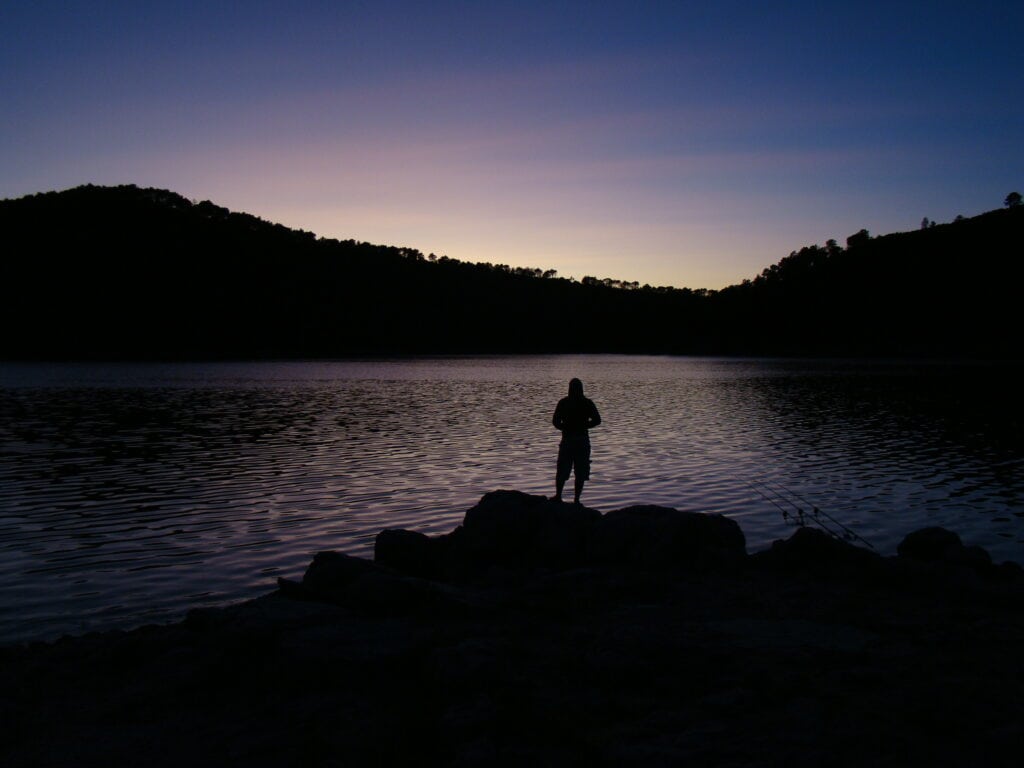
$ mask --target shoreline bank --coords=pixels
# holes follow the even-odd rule
[[[647,506],[601,513],[514,492],[488,493],[454,532],[433,538],[407,531],[381,532],[374,562],[327,552],[316,557],[301,582],[283,581],[276,593],[224,608],[194,610],[183,623],[65,638],[53,643],[0,648],[0,762],[7,766],[76,765],[338,765],[416,760],[425,764],[672,765],[692,761],[722,765],[1007,764],[1024,738],[1024,664],[1024,578],[1018,565],[993,565],[982,550],[963,546],[953,534],[932,528],[908,536],[895,557],[883,557],[805,528],[766,551],[747,556],[741,531],[732,520]]]

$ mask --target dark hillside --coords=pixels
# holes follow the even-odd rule
[[[536,275],[539,271],[429,259],[413,249],[323,239],[204,202],[194,204],[172,192],[131,187],[85,187],[0,202],[0,223],[8,246],[2,260],[3,336],[0,355],[9,358],[77,358],[300,357],[429,352],[666,351],[682,343],[675,319],[694,315],[704,305],[690,291],[641,292]]]
[[[1014,207],[918,231],[871,238],[862,232],[848,238],[845,250],[832,241],[825,245],[804,248],[765,270],[757,279],[724,289],[714,297],[715,315],[726,329],[721,346],[748,353],[793,354],[975,356],[1019,357],[1022,349],[1018,334],[1022,279],[1024,275],[1024,207]]]
[[[324,239],[163,190],[88,186],[0,202],[0,221],[5,245],[0,260],[0,357],[35,359],[111,358],[138,359],[331,357],[358,354],[509,352],[605,352],[727,354],[1020,356],[1020,345],[1014,332],[1024,253],[1024,207],[1002,210],[921,231],[875,238],[852,236],[846,249],[831,243],[795,252],[754,279],[719,291],[659,288],[590,277],[571,281],[540,270],[470,263],[424,255],[415,249]]]

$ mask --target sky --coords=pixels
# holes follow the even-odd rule
[[[0,199],[91,183],[160,187],[324,236],[411,247],[464,260],[555,269],[564,277],[598,276],[676,287],[719,288],[754,276],[795,249],[868,229],[873,235],[916,229],[924,216],[942,222],[998,208],[1009,191],[1024,191],[1024,2],[641,2],[426,2],[134,2],[11,0],[0,6]]]

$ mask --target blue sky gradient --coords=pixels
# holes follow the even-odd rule
[[[1024,188],[1023,7],[1020,3],[851,3],[521,2],[510,3],[422,2],[222,3],[8,3],[0,11],[0,198],[88,183],[156,185],[327,236],[409,246],[461,259],[553,268],[566,276],[593,275],[680,286],[717,288],[753,275],[794,249],[866,228],[877,234],[915,228],[924,215],[942,222],[998,207],[1008,191]]]

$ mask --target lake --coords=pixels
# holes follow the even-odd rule
[[[633,504],[656,504],[734,517],[753,552],[793,532],[783,513],[816,507],[884,554],[892,554],[904,534],[927,525],[943,525],[1002,560],[1024,561],[1024,458],[1019,365],[1000,363],[770,360],[615,356],[536,356],[319,362],[146,364],[0,364],[0,643],[180,619],[189,608],[246,599],[274,589],[276,576],[299,578],[315,551],[333,549],[369,557],[376,534],[384,527],[404,527],[435,534],[451,531],[483,493],[502,487],[551,496],[558,436],[549,421],[572,376],[581,378],[605,420],[593,433],[593,474],[582,501],[604,512]]]

